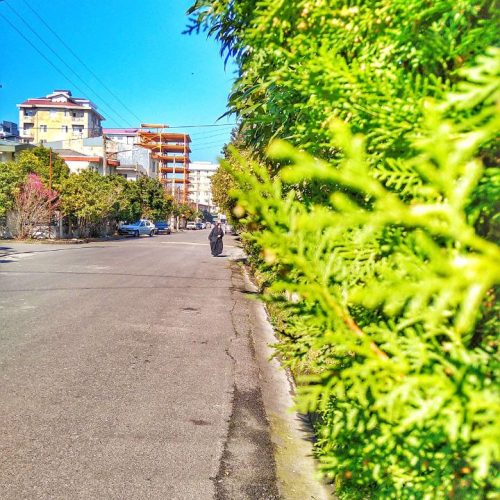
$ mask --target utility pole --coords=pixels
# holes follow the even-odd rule
[[[107,174],[107,137],[103,132],[103,175],[106,176]]]
[[[52,160],[52,148],[49,148],[49,197],[50,195],[49,202],[49,211],[48,232],[48,239],[50,239],[51,235],[51,231],[52,209],[52,177],[53,173]]]
[[[162,158],[163,154],[162,142],[162,138],[163,126],[160,130],[159,135],[159,149],[158,160],[159,158],[158,165],[158,177],[161,182],[162,176],[162,170],[163,162]]]

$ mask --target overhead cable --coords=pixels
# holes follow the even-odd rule
[[[23,2],[40,20],[47,28],[63,45],[80,63],[107,91],[110,95],[116,99],[123,107],[127,111],[135,118],[140,122],[144,122],[114,93],[94,71],[79,57],[63,39],[59,36],[57,32],[52,29],[50,25],[46,22],[38,12],[34,9],[24,0]]]
[[[126,122],[127,120],[109,104],[99,96],[97,92],[90,87],[69,64],[66,63],[57,52],[53,50],[50,46],[24,19],[8,2],[4,2],[27,27],[59,60],[67,68],[98,98],[104,106],[113,112],[121,121]],[[18,33],[34,47],[35,47],[22,32],[15,27],[3,14],[2,16],[11,26],[15,28]],[[67,80],[78,89],[84,96],[86,92],[69,79]],[[36,48],[38,53],[42,54],[42,52]],[[52,67],[56,66],[51,62]],[[48,59],[44,56],[47,61]]]

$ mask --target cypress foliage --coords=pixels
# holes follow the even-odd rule
[[[221,41],[223,53],[235,57],[240,70],[229,104],[242,121],[236,149],[230,149],[225,166],[234,187],[234,214],[248,231],[244,236],[268,282],[263,298],[287,317],[279,325],[283,339],[276,348],[300,380],[299,408],[320,414],[317,450],[325,473],[337,481],[339,495],[348,498],[493,498],[499,485],[494,472],[500,456],[498,373],[498,305],[495,294],[500,278],[500,251],[497,246],[499,177],[495,161],[498,150],[498,119],[500,50],[492,48],[499,36],[493,1],[372,0],[260,1],[200,0],[192,7],[193,29],[205,27]]]

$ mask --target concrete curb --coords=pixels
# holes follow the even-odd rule
[[[276,358],[272,357],[275,351],[269,346],[278,342],[271,325],[268,320],[266,309],[262,303],[254,300],[253,305],[256,321],[254,327],[254,342],[256,358],[259,368],[263,401],[270,427],[271,438],[274,448],[278,486],[281,497],[285,500],[304,500],[308,499],[321,500],[335,498],[333,486],[321,480],[316,461],[313,456],[313,434],[308,418],[293,411],[295,387],[294,382],[287,374]],[[244,272],[245,286],[247,290],[256,293],[256,289],[245,268]]]

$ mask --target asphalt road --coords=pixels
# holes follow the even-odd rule
[[[246,324],[249,313],[234,258],[238,254],[231,237],[226,236],[223,257],[211,257],[206,230],[85,244],[34,244],[0,243],[0,498],[12,499],[277,499],[273,458],[251,342]]]

